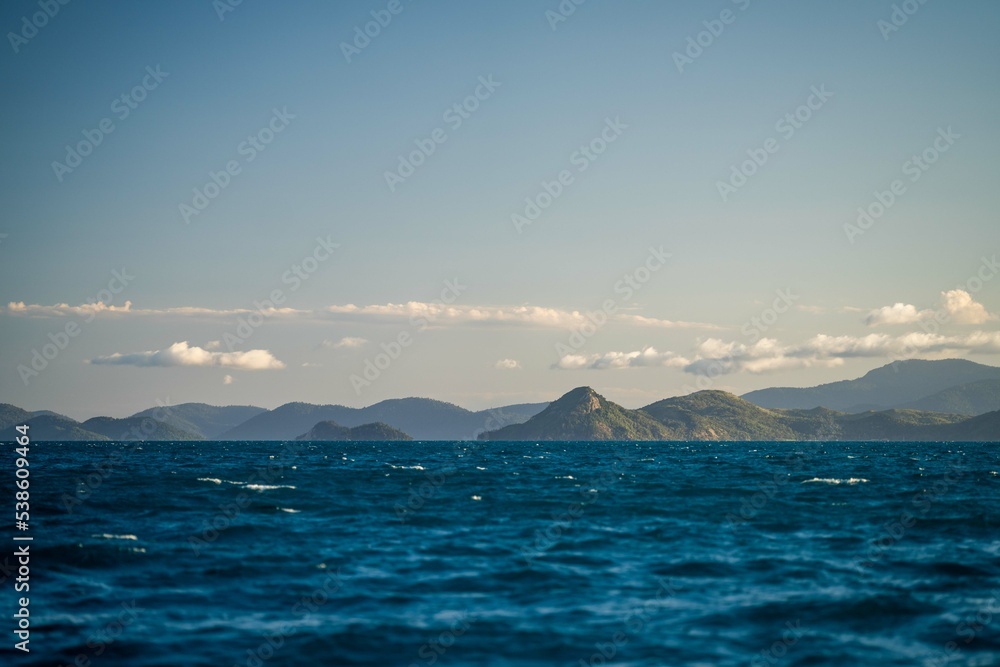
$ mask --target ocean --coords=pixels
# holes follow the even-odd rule
[[[14,593],[13,540],[3,552],[3,664],[148,667],[209,666],[649,666],[1000,666],[1000,452],[996,445],[943,443],[411,443],[203,442],[199,443],[35,443],[31,449],[30,593]],[[14,650],[16,600],[30,594],[30,654]],[[14,465],[1,474],[2,495],[14,510]]]

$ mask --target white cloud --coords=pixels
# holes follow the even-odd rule
[[[233,384],[234,380],[233,376],[228,374],[224,376],[223,380],[223,384],[225,385],[229,385]]]
[[[411,302],[364,305],[332,305],[320,311],[287,308],[243,309],[220,309],[186,306],[158,309],[146,309],[134,308],[130,300],[121,306],[107,305],[101,302],[74,306],[65,303],[46,305],[11,302],[0,312],[15,316],[43,317],[108,315],[146,317],[181,317],[230,318],[259,313],[267,317],[315,316],[322,313],[336,320],[373,323],[387,322],[410,323],[422,320],[436,326],[477,325],[501,325],[572,329],[591,322],[585,311],[537,306],[504,306],[448,305],[438,302]],[[720,330],[724,328],[712,324],[655,318],[636,315],[617,314],[610,316],[609,320],[640,326],[664,328],[695,328]],[[323,342],[326,347],[338,347],[337,343]],[[367,341],[348,337],[340,341]],[[357,346],[347,342],[340,347]]]
[[[410,322],[422,318],[434,326],[480,324],[530,326],[535,327],[573,329],[592,321],[584,311],[534,306],[495,306],[451,305],[412,301],[408,303],[358,306],[353,304],[330,306],[326,311],[336,319],[359,322]],[[652,326],[666,328],[696,328],[719,329],[716,325],[693,322],[675,321],[632,315],[613,315],[608,319],[643,326]]]
[[[843,360],[839,358],[824,358],[818,355],[797,355],[794,350],[773,339],[763,338],[751,344],[732,342],[727,343],[718,339],[709,339],[698,345],[696,359],[684,367],[685,372],[697,375],[714,376],[744,371],[754,374],[762,374],[775,371],[818,366],[834,366],[842,364]]]
[[[162,309],[143,309],[133,308],[130,300],[121,306],[107,305],[102,302],[74,305],[63,303],[51,305],[27,304],[23,302],[9,302],[4,310],[7,314],[17,316],[44,317],[110,315],[125,316],[229,317],[259,313],[267,317],[274,317],[308,315],[311,311],[288,308],[240,309],[217,309],[185,306]]]
[[[898,302],[892,306],[887,306],[871,311],[865,319],[865,325],[872,326],[911,324],[934,316],[934,311],[930,310],[919,311],[914,305]]]
[[[817,335],[803,344],[795,346],[784,345],[772,339],[763,339],[751,345],[713,340],[706,341],[699,347],[699,358],[683,370],[689,373],[700,375],[714,375],[738,372],[763,373],[779,370],[817,366],[836,366],[842,364],[844,359],[865,357],[870,358],[882,357],[900,359],[961,353],[984,354],[1000,353],[1000,332],[978,332],[962,336],[948,336],[918,332],[912,332],[897,336],[870,334],[862,337]]]
[[[918,310],[914,305],[899,303],[870,311],[864,322],[869,326],[898,325],[911,324],[936,318],[943,323],[949,321],[958,324],[981,324],[998,318],[992,314],[980,303],[976,302],[966,290],[957,289],[941,293],[942,308],[937,311],[930,309]]]
[[[637,315],[623,315],[616,318],[622,321],[628,322],[640,326],[645,326],[674,329],[675,328],[692,328],[722,330],[724,327],[705,323],[680,321],[653,318]]]
[[[904,337],[894,338],[885,334],[870,334],[861,337],[853,336],[831,336],[823,334],[819,334],[797,348],[786,348],[775,343],[774,348],[775,355],[786,353],[799,357],[833,357],[844,358],[881,356],[890,352],[894,342]]]
[[[517,370],[522,368],[522,367],[519,361],[511,359],[503,359],[498,361],[494,364],[494,368],[498,370]]]
[[[607,352],[603,354],[583,355],[575,354],[563,356],[554,367],[561,369],[621,369],[648,366],[680,367],[688,374],[715,376],[742,372],[760,374],[783,370],[814,367],[835,367],[843,364],[845,359],[882,357],[897,359],[960,354],[1000,354],[1000,332],[979,331],[967,335],[953,336],[913,332],[897,336],[874,334],[863,336],[840,336],[818,335],[799,345],[788,345],[766,337],[753,343],[728,342],[712,337],[697,345],[695,357],[690,360],[670,352],[660,353],[653,348],[632,352]]]
[[[969,293],[964,290],[957,289],[941,293],[944,303],[944,309],[951,317],[954,322],[961,324],[982,324],[988,321],[996,320],[997,316],[988,312],[985,306],[975,301]]]
[[[579,354],[565,355],[555,364],[554,368],[567,370],[584,369],[619,369],[641,367],[683,367],[691,362],[671,352],[661,353],[651,346],[639,351],[625,352],[609,352],[602,354],[585,355]]]
[[[22,302],[9,302],[5,310],[9,314],[19,316],[42,317],[75,315],[80,316],[92,316],[98,314],[120,314],[132,312],[132,302],[127,300],[123,306],[106,305],[102,302],[98,302],[74,306],[64,303],[50,305],[26,304]]]
[[[194,366],[202,367],[215,366],[245,370],[272,370],[285,368],[285,364],[276,358],[268,350],[250,350],[243,352],[212,352],[200,347],[191,347],[185,340],[174,344],[164,350],[127,354],[118,353],[93,359],[89,363],[100,365],[129,365],[143,367],[161,367]]]
[[[337,348],[355,348],[363,346],[369,342],[367,339],[359,337],[344,337],[337,341],[330,340],[326,340],[322,343],[324,347]]]
[[[573,328],[587,320],[582,312],[532,306],[496,307],[461,305],[447,305],[435,302],[431,303],[412,301],[408,303],[359,306],[352,304],[328,307],[327,311],[338,319],[357,321],[400,321],[407,322],[413,319],[422,318],[433,324],[515,324],[548,327]]]

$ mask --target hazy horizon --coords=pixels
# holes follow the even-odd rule
[[[74,416],[125,416],[163,401],[273,407],[290,401],[364,406],[389,398],[424,395],[472,409],[549,400],[584,384],[628,408],[707,387],[739,394],[769,386],[807,386],[856,377],[898,358],[960,358],[1000,366],[996,160],[1000,6],[986,2],[920,4],[912,14],[895,15],[893,2],[777,5],[740,0],[660,6],[585,2],[564,16],[556,3],[410,3],[348,4],[68,3],[32,31],[37,2],[10,2],[0,9],[7,44],[0,71],[5,90],[3,184],[6,208],[0,232],[0,401]]]
[[[213,405],[217,407],[227,407],[236,406],[261,408],[269,411],[290,403],[306,403],[316,405],[340,405],[351,408],[366,408],[383,401],[416,398],[436,400],[445,400],[431,395],[401,395],[367,403],[336,402],[330,403],[304,401],[293,398],[272,404],[251,403],[239,404],[231,403],[215,404],[167,397],[156,404],[147,406],[138,410],[113,412],[107,411],[91,414],[76,414],[50,407],[39,407],[15,406],[33,412],[46,410],[67,416],[81,422],[93,417],[102,416],[116,418],[130,417],[139,412],[152,408],[175,406],[191,403]],[[451,401],[444,401],[473,412],[488,410],[519,404],[535,404],[550,403],[560,398],[572,390],[591,385],[574,385],[542,400],[475,406],[455,403]],[[686,392],[655,397],[652,401],[634,404],[616,400],[614,396],[604,396],[609,400],[629,409],[640,409],[658,400],[686,395]],[[747,393],[760,389],[775,388],[779,385],[768,385],[750,389]],[[840,380],[852,380],[861,377],[866,373],[855,377],[845,377]],[[877,370],[886,366],[878,366],[869,370]],[[692,388],[692,392],[701,391],[700,389]],[[792,385],[787,385],[780,388],[795,387]],[[814,385],[804,385],[810,387]]]

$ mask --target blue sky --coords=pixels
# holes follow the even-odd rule
[[[69,2],[34,32],[26,28],[41,5],[17,0],[0,8],[3,142],[0,259],[0,401],[79,416],[126,415],[160,401],[273,406],[292,400],[360,405],[395,396],[428,395],[472,408],[553,398],[584,383],[631,408],[703,386],[741,392],[765,386],[804,386],[858,375],[894,359],[960,357],[997,365],[1000,353],[996,176],[1000,7],[987,1],[907,3],[905,24],[891,2],[583,2],[565,21],[553,22],[559,2],[399,2],[322,3],[245,1],[219,16],[219,3]],[[198,215],[184,215],[184,206],[231,162],[237,172]],[[536,219],[518,229],[511,218],[554,187],[563,171],[571,180]],[[385,175],[428,140],[435,150],[391,190]],[[374,16],[392,18],[349,62],[343,48]],[[246,338],[233,332],[276,289],[283,299]],[[71,172],[55,166],[87,133],[102,140]],[[719,188],[752,154],[768,158],[723,198]],[[860,207],[876,211],[896,180],[899,196],[866,229],[854,228]],[[675,54],[689,48],[689,38],[708,45],[679,71]],[[641,288],[615,291],[623,276],[644,276]],[[123,268],[128,283],[116,294],[102,292]],[[928,149],[934,164],[905,166]],[[778,121],[798,112],[793,133]],[[274,139],[257,151],[247,139]]]

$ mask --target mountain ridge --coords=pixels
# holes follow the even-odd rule
[[[1000,377],[1000,368],[963,360],[899,361],[871,370],[862,377],[809,388],[775,388],[750,392],[741,397],[714,389],[663,399],[634,410],[615,404],[588,387],[578,387],[551,403],[525,403],[472,412],[449,402],[417,397],[387,399],[363,408],[291,402],[270,410],[253,406],[213,406],[198,402],[144,410],[124,419],[97,416],[81,423],[48,410],[30,412],[10,404],[0,404],[0,437],[12,438],[15,424],[29,423],[35,439],[68,440],[254,440],[289,441],[308,434],[319,422],[334,422],[338,428],[350,429],[369,424],[383,423],[393,438],[405,436],[424,441],[491,439],[506,436],[527,439],[562,438],[604,440],[609,438],[677,440],[778,440],[923,439],[967,436],[1000,440],[1000,432],[990,434],[991,414],[1000,410]],[[848,408],[811,404],[828,393]],[[904,402],[894,401],[930,389],[938,391]],[[777,400],[793,407],[769,407],[761,397]],[[961,426],[974,415],[987,418]]]
[[[860,413],[839,412],[821,408],[806,410],[771,410],[757,406],[733,394],[712,390],[666,399],[637,410],[628,410],[607,401],[588,388],[577,388],[552,403],[549,408],[521,425],[511,426],[479,436],[481,440],[588,441],[611,439],[607,430],[592,426],[589,431],[581,429],[577,413],[597,414],[611,406],[618,411],[612,417],[618,423],[650,418],[660,423],[663,428],[633,428],[622,440],[699,441],[925,441],[947,439],[996,440],[1000,433],[1000,411],[970,418],[961,415],[898,409]],[[581,391],[591,392],[586,402],[580,399]]]
[[[383,422],[418,440],[472,440],[481,431],[525,420],[542,410],[548,404],[519,404],[474,412],[450,403],[427,398],[409,397],[397,399],[387,399],[363,408],[353,408],[341,405],[317,405],[299,402],[288,403],[260,414],[219,436],[223,440],[279,440],[294,439],[321,421],[332,421],[349,428],[375,422]]]
[[[346,427],[331,421],[323,421],[316,424],[311,430],[295,438],[299,441],[315,441],[332,442],[351,441],[356,442],[365,441],[394,442],[413,441],[412,437],[382,422],[378,422],[351,427]]]
[[[131,415],[132,418],[151,418],[181,430],[200,435],[206,439],[213,439],[253,417],[266,411],[266,409],[254,406],[214,406],[203,403],[184,403],[182,404],[150,408]]]
[[[510,425],[494,431],[489,431],[478,436],[479,440],[584,440],[588,441],[605,440],[662,440],[671,439],[672,433],[667,427],[641,411],[628,410],[608,400],[589,387],[578,387],[565,394],[539,413],[523,423]]]
[[[839,411],[850,412],[897,408],[960,385],[985,380],[1000,380],[1000,368],[981,364],[962,359],[942,360],[901,360],[873,369],[860,378],[838,381],[811,387],[776,387],[757,390],[743,394],[742,398],[765,408],[808,409],[820,406]]]

